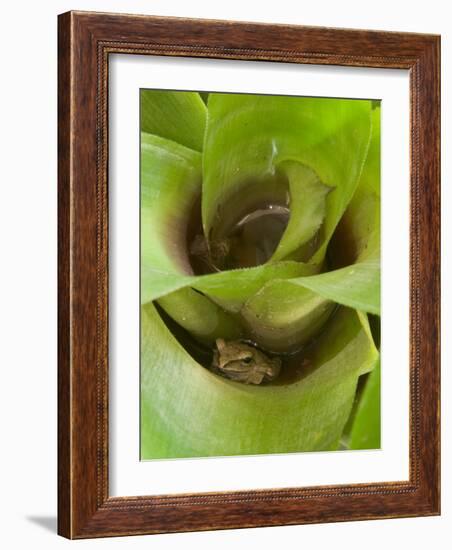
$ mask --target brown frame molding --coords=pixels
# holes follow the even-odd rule
[[[69,12],[59,16],[58,60],[58,234],[58,341],[58,531],[63,537],[78,538],[310,523],[400,517],[438,515],[440,508],[440,374],[439,369],[440,221],[440,37],[433,35],[247,23],[83,12]],[[410,480],[406,482],[329,486],[203,494],[113,498],[108,495],[108,143],[108,58],[110,53],[180,56],[406,69],[410,70],[411,132],[410,317]]]

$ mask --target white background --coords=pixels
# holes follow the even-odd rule
[[[110,266],[110,384],[109,404],[115,414],[110,423],[110,493],[114,496],[254,489],[406,480],[409,475],[408,459],[409,315],[409,199],[409,71],[359,68],[347,68],[220,60],[121,55],[111,56],[109,67],[110,74],[109,197],[111,211]],[[190,88],[239,92],[302,94],[309,96],[327,96],[333,90],[336,97],[381,98],[382,135],[381,144],[382,172],[382,336],[382,444],[380,450],[291,454],[175,460],[138,461],[139,433],[139,303],[139,164],[139,89],[147,86],[165,89]],[[395,182],[400,200],[391,200]]]
[[[56,96],[56,14],[71,9],[81,9],[287,23],[439,33],[443,35],[442,49],[443,115],[443,183],[451,178],[451,160],[446,158],[446,151],[451,151],[451,107],[445,100],[450,95],[452,21],[447,9],[449,2],[439,0],[403,2],[384,0],[365,4],[361,1],[336,1],[296,2],[289,0],[268,3],[235,1],[215,2],[193,0],[115,1],[75,1],[41,3],[9,2],[2,7],[2,81],[0,89],[1,175],[2,193],[0,204],[1,265],[0,304],[1,364],[0,405],[2,446],[0,477],[2,544],[5,548],[41,547],[49,549],[81,545],[85,548],[121,547],[134,548],[171,548],[184,545],[190,548],[230,547],[243,548],[253,545],[263,548],[286,547],[326,547],[378,549],[403,545],[412,549],[448,547],[452,533],[452,446],[451,439],[452,413],[449,396],[452,392],[451,353],[450,332],[451,298],[445,283],[443,293],[443,488],[442,517],[229,531],[99,540],[71,543],[55,536],[56,494]],[[443,281],[452,277],[449,239],[452,229],[452,190],[443,184]]]

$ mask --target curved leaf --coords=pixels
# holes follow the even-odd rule
[[[173,270],[157,264],[142,263],[141,277],[142,285],[142,296],[141,303],[144,304],[182,288],[190,286],[208,295],[229,310],[235,312],[239,311],[247,299],[254,295],[264,284],[273,279],[285,279],[318,272],[319,266],[294,262],[279,262],[274,264],[268,264],[251,268],[239,269],[196,276],[191,276],[177,273]]]
[[[209,94],[209,116],[206,130],[206,108],[200,96],[190,92],[144,92],[142,96],[142,128],[157,135],[142,135],[142,302],[146,304],[142,309],[142,458],[230,455],[336,449],[353,404],[358,377],[371,371],[378,357],[365,314],[342,307],[336,309],[336,303],[379,315],[380,178],[379,105],[371,111],[371,101]],[[202,168],[202,214],[205,233],[210,240],[226,228],[225,219],[261,204],[291,205],[289,224],[268,265],[195,276],[188,257],[187,224],[201,193],[201,164]],[[284,360],[282,375],[275,383],[255,387],[229,381],[202,367],[180,346],[150,302],[155,299],[168,315],[197,339],[211,346],[218,336],[231,340],[250,336],[266,350],[286,352],[304,345],[304,350]],[[375,415],[376,375],[371,374],[357,404],[351,445],[366,447],[364,424],[379,423]],[[328,246],[328,263],[336,269],[321,274]]]
[[[372,135],[367,158],[356,191],[337,228],[329,248],[329,254],[334,264],[340,267],[351,264],[357,261],[380,258],[380,107],[376,106],[372,112]]]
[[[141,458],[221,456],[243,454],[280,453],[335,449],[352,406],[357,380],[360,375],[372,369],[378,355],[373,344],[355,312],[344,308],[336,313],[319,339],[307,350],[303,360],[306,369],[298,381],[285,385],[251,386],[226,380],[212,373],[194,361],[178,343],[166,327],[152,304],[142,307],[141,404]]]
[[[200,154],[192,150],[165,139],[143,133],[141,147],[141,303],[146,303],[186,287],[193,287],[210,296],[230,311],[239,311],[245,301],[256,292],[268,281],[274,278],[287,278],[310,274],[318,271],[318,266],[301,264],[296,262],[280,262],[248,269],[241,269],[196,276],[192,272],[187,250],[187,228],[192,210],[198,199],[201,189]],[[185,298],[191,293],[184,293]]]
[[[195,92],[156,90],[141,90],[140,97],[140,107],[141,131],[165,138],[198,151],[202,151],[207,112],[206,106],[199,94]]]
[[[300,247],[315,237],[325,217],[326,201],[327,194],[333,189],[323,184],[312,170],[299,163],[287,161],[278,165],[288,177],[290,190],[290,216],[289,223],[277,248],[271,259],[273,262],[289,257],[293,258],[293,254],[298,250],[300,252],[295,259],[308,260],[314,251],[309,247],[305,250],[300,251]]]
[[[303,277],[295,279],[291,279],[287,284],[294,285],[299,285],[335,302],[350,307],[370,313],[380,315],[380,264],[379,260],[366,260],[344,268],[308,277]]]
[[[359,403],[356,412],[351,429],[349,449],[379,449],[381,445],[380,424],[380,417],[381,413],[380,404],[380,364],[379,362],[370,374],[367,380]]]
[[[335,304],[319,295],[302,287],[291,284],[292,278],[285,281],[281,280],[271,281],[247,301],[241,311],[246,326],[253,340],[259,344],[264,350],[275,352],[294,352],[310,341],[320,330],[334,309]]]
[[[240,339],[242,331],[240,321],[236,316],[232,316],[223,310],[221,307],[214,303],[205,296],[188,287],[169,294],[162,297],[158,300],[158,304],[164,309],[167,314],[199,341],[205,344],[212,346],[218,337],[228,340]]]
[[[143,133],[141,137],[141,264],[144,269],[153,268],[173,274],[185,273],[190,274],[191,270],[186,247],[186,234],[189,217],[192,209],[201,192],[201,154],[162,138]]]
[[[294,262],[279,262],[276,264],[267,264],[253,268],[233,270],[205,276],[193,282],[193,286],[208,295],[214,300],[228,310],[234,312],[239,312],[247,300],[254,295],[269,281],[276,279],[288,279],[302,275],[308,275],[317,272],[318,266],[310,265]]]
[[[152,269],[158,269],[160,273],[169,276],[164,282],[168,285],[173,280],[183,278],[192,272],[185,245],[188,220],[194,204],[199,197],[201,184],[200,161],[200,154],[168,140],[142,133],[141,150],[141,301],[153,300],[153,294],[158,287],[152,277]],[[239,337],[240,331],[237,322],[209,299],[188,288],[184,288],[161,299],[159,303],[173,319],[202,341],[212,343],[218,337]]]
[[[241,311],[245,324],[252,338],[263,348],[270,351],[279,352],[296,350],[310,341],[319,331],[334,309],[336,303],[367,312],[380,314],[380,272],[378,260],[369,260],[338,270],[311,276],[270,281],[245,303]]]
[[[205,235],[209,235],[216,219],[223,217],[222,209],[232,195],[251,181],[257,181],[276,174],[278,164],[285,161],[296,161],[312,170],[322,183],[337,188],[327,196],[323,243],[314,261],[320,264],[325,253],[327,244],[338,222],[355,191],[367,151],[370,135],[370,101],[315,98],[229,94],[209,94],[209,112],[204,151],[202,212]]]

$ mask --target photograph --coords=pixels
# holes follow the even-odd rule
[[[375,98],[349,99],[342,98],[152,89],[140,89],[140,205],[140,460],[380,449],[380,166],[381,101]]]
[[[299,546],[359,550],[449,548],[452,534],[452,445],[451,368],[441,368],[452,356],[451,260],[452,204],[450,123],[452,114],[447,87],[452,77],[452,22],[444,1],[366,4],[359,0],[278,3],[132,0],[17,2],[3,5],[4,85],[0,87],[4,153],[0,166],[4,191],[0,217],[2,240],[2,444],[2,548],[63,550],[83,540],[83,549],[222,550],[290,550]]]
[[[403,25],[385,30],[302,24],[75,11],[66,11],[58,19],[58,533],[69,539],[266,527],[436,515],[440,513],[440,55],[441,37],[437,34],[409,33]]]

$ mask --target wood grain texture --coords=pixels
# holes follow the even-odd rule
[[[70,147],[71,121],[70,123],[71,101],[70,68],[71,64],[69,55],[70,49],[70,32],[59,32],[58,39],[58,118],[59,122],[58,129],[58,527],[59,533],[71,533],[70,514],[63,512],[71,509],[71,466],[70,449],[71,427],[70,394],[70,355],[71,351],[70,340],[70,308],[71,294],[69,289],[70,247],[71,243],[70,230],[70,183],[71,179],[70,160],[71,156]],[[60,29],[64,26],[68,26],[70,15],[66,14],[60,17]]]
[[[59,238],[59,301],[58,334],[59,380],[58,485],[59,489],[58,528],[60,535],[72,538],[232,528],[439,514],[439,267],[439,177],[439,37],[430,35],[212,21],[96,13],[70,12],[59,16],[59,130],[58,134]],[[108,151],[108,56],[112,53],[182,56],[409,69],[411,92],[410,359],[410,481],[404,482],[221,493],[111,498],[108,494]]]

